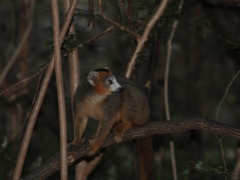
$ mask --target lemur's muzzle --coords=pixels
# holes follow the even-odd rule
[[[124,87],[120,86],[122,87],[117,88],[113,93],[120,93],[124,91]]]

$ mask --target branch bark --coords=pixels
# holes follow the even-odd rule
[[[213,134],[221,135],[235,139],[240,140],[240,128],[229,125],[212,120],[205,118],[189,118],[187,119],[182,119],[167,121],[162,121],[152,122],[140,127],[136,127],[129,129],[125,132],[123,137],[123,141],[134,139],[141,138],[152,135],[163,134],[172,134],[179,133],[191,130],[199,130]],[[33,172],[24,179],[27,180],[31,180],[36,179],[40,180],[48,177],[60,169],[60,155],[58,152],[39,167]],[[89,141],[85,141],[77,146],[72,146],[68,148],[68,165],[71,165],[77,160],[84,157],[86,155],[89,145]],[[114,137],[113,133],[110,133],[102,144],[101,149],[116,143]]]
[[[25,159],[30,140],[31,136],[36,120],[37,117],[46,92],[52,73],[54,69],[54,59],[52,55],[52,58],[48,66],[44,77],[35,102],[33,106],[33,109],[30,114],[26,130],[23,139],[21,147],[18,156],[13,176],[13,180],[19,180],[21,175],[21,173]],[[73,1],[69,9],[63,25],[62,28],[60,35],[60,43],[62,44],[63,41],[66,33],[68,29],[70,23],[75,9],[77,4],[78,0],[73,0]]]
[[[8,62],[7,64],[2,71],[0,75],[0,86],[7,75],[9,71],[14,64],[22,49],[30,35],[32,29],[33,23],[32,17],[31,17],[29,21],[29,23],[16,49],[11,57],[7,62]],[[33,16],[32,15],[34,11],[35,1],[32,1],[31,10],[32,11],[30,16]]]
[[[128,65],[127,71],[125,75],[125,77],[130,78],[133,70],[135,66],[136,60],[139,54],[143,48],[144,47],[144,43],[146,42],[151,31],[154,26],[159,18],[160,18],[164,11],[167,5],[168,1],[169,0],[162,0],[162,1],[159,6],[157,10],[153,15],[152,17],[147,24],[143,34],[139,40],[138,39],[138,44],[136,48]]]
[[[140,35],[133,31],[125,27],[109,18],[102,14],[100,14],[101,18],[108,22],[124,31],[128,32],[130,34],[134,37],[135,37],[138,42],[141,37]]]
[[[164,85],[164,103],[166,115],[166,119],[169,120],[170,120],[169,99],[168,98],[168,86],[169,80],[168,82],[169,76],[170,62],[171,58],[172,46],[172,41],[175,34],[175,31],[177,27],[179,21],[176,19],[173,24],[173,25],[169,39],[167,45],[167,54],[165,70]],[[172,139],[171,139],[169,143],[170,149],[170,154],[171,158],[173,175],[173,179],[176,180],[178,179],[177,172],[176,163],[175,152],[174,143]],[[184,1],[185,0],[181,0],[178,7],[178,15],[180,15]]]
[[[115,26],[111,26],[105,30],[97,35],[89,39],[83,43],[78,45],[78,49],[79,48],[83,47],[84,44],[88,44],[93,41],[97,39],[107,33],[111,31],[114,27]]]
[[[57,0],[51,0],[52,10],[53,25],[54,45],[54,51],[55,67],[56,83],[57,87],[58,103],[59,114],[60,134],[60,141],[61,161],[61,180],[67,180],[67,176],[68,172],[67,167],[67,130],[66,125],[67,127],[66,120],[66,112],[64,94],[63,82],[62,71],[61,52],[60,33],[59,13],[58,4]]]

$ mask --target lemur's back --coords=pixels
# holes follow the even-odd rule
[[[149,118],[150,110],[149,111],[148,101],[146,96],[141,88],[136,84],[132,81],[124,77],[118,76],[116,76],[116,78],[119,83],[119,84],[123,86],[124,90],[121,94],[122,102],[121,100],[123,108],[122,109],[122,113],[127,119],[131,119],[131,122],[132,120],[134,126],[141,125],[142,125],[148,122]]]

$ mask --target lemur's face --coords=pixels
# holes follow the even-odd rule
[[[105,87],[105,88],[109,90],[109,93],[118,93],[123,92],[124,88],[118,83],[115,76],[113,75],[109,75],[111,76],[108,76],[104,78],[103,79],[103,84]]]
[[[87,79],[90,84],[95,87],[97,93],[100,94],[105,94],[118,93],[123,92],[124,88],[118,83],[115,76],[113,75],[109,69],[105,69],[104,68],[100,69],[93,71],[90,72]]]

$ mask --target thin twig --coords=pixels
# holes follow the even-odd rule
[[[138,41],[140,40],[141,36],[135,32],[125,27],[109,18],[102,14],[100,14],[101,18],[115,26],[120,28],[120,29],[129,33],[130,34]]]
[[[226,163],[224,150],[222,140],[221,135],[218,135],[218,138],[220,146],[222,158],[224,167],[224,171],[227,172],[227,168]],[[225,175],[225,180],[227,180],[227,175]]]
[[[88,0],[89,10],[89,11],[92,15],[94,12],[94,0]],[[88,22],[88,29],[90,27],[91,19],[91,18],[89,15]],[[92,23],[92,28],[95,28],[95,21],[93,18]]]
[[[90,42],[95,40],[98,39],[98,38],[112,30],[114,27],[115,26],[110,26],[110,27],[106,29],[106,30],[91,38],[83,43],[77,46],[80,48],[85,44],[89,44]]]
[[[165,107],[166,117],[169,121],[171,117],[170,116],[169,108],[168,91],[168,85],[169,69],[171,56],[172,44],[173,37],[175,33],[176,28],[178,24],[178,20],[175,20],[173,24],[173,25],[169,39],[167,45],[167,54],[165,70],[164,88],[164,97]],[[178,8],[178,14],[180,14],[184,0],[181,0],[181,1]]]
[[[99,0],[99,13],[102,14],[102,0]]]
[[[30,16],[27,27],[25,30],[24,34],[23,34],[21,39],[18,45],[16,50],[14,52],[10,59],[5,62],[9,62],[7,64],[2,71],[2,73],[0,75],[0,86],[7,75],[9,71],[17,59],[22,49],[30,35],[32,29],[33,23],[33,16],[35,4],[35,0],[32,0],[30,4],[30,9],[29,18]]]
[[[39,93],[34,104],[33,109],[30,115],[25,133],[23,139],[16,164],[12,180],[18,180],[20,179],[22,170],[26,155],[30,140],[31,136],[36,120],[38,114],[46,92],[52,73],[54,69],[54,60],[53,55],[47,69],[40,88]],[[72,19],[74,11],[78,2],[78,0],[73,0],[69,9],[63,25],[62,28],[60,38],[60,43],[61,45],[64,39],[64,38]]]
[[[132,0],[127,0],[128,6],[128,12],[131,20],[133,20],[133,13],[134,9],[132,3],[133,5]],[[138,17],[137,13],[135,17]]]
[[[25,32],[22,37],[18,45],[16,50],[15,50],[13,54],[9,60],[7,60],[8,63],[7,64],[2,71],[2,73],[0,75],[0,85],[1,85],[6,76],[13,65],[17,59],[18,56],[21,51],[21,50],[23,46],[27,40],[29,36],[32,29],[33,22],[31,18],[30,20],[26,30],[25,31]]]
[[[164,87],[164,99],[166,118],[168,120],[170,120],[169,100],[168,97],[168,84],[170,64],[171,55],[172,47],[172,41],[175,34],[175,30],[176,30],[178,24],[178,20],[176,19],[173,24],[173,25],[169,39],[167,45],[167,54],[165,70]],[[178,179],[177,174],[176,162],[175,157],[174,143],[172,139],[172,137],[169,143],[171,155],[172,168],[173,174],[173,179],[176,180]],[[178,15],[181,12],[184,1],[185,0],[181,0],[179,5],[178,8]]]
[[[229,89],[234,81],[236,79],[240,72],[240,69],[235,75],[231,81],[228,85],[226,91],[225,89],[225,93],[217,109],[216,114],[216,119],[218,122],[218,117],[220,109],[221,106],[227,95],[229,91]],[[225,159],[225,155],[223,147],[222,140],[221,136],[219,135],[218,137],[221,151],[223,163],[225,172],[227,171],[226,161]],[[225,180],[227,179],[227,177],[225,174]]]
[[[19,85],[27,81],[28,81],[42,73],[43,73],[43,72],[46,68],[45,66],[43,69],[31,76],[25,79],[24,79],[21,81],[15,84],[4,90],[0,93],[0,97],[1,96],[5,93],[12,89],[13,88],[14,88]]]
[[[129,20],[133,20],[132,19],[128,12],[124,6],[124,4],[120,1],[122,0],[118,0],[119,6],[122,10],[123,8],[123,10],[126,14],[129,19]]]
[[[125,75],[129,79],[135,66],[136,60],[139,54],[143,48],[144,46],[145,41],[147,41],[149,35],[152,29],[156,23],[159,18],[160,18],[164,11],[167,5],[168,1],[169,0],[162,0],[159,6],[158,7],[157,11],[154,13],[152,17],[147,24],[143,34],[139,40],[138,39],[138,44],[136,48],[128,65],[127,71]]]
[[[219,112],[224,100],[225,100],[226,97],[229,91],[229,87],[230,88],[232,84],[235,80],[239,74],[240,72],[240,70],[239,70],[232,79],[228,85],[226,90],[225,91],[223,98],[221,100],[220,105],[219,103],[216,113],[216,117],[215,115],[217,122],[218,120]]]

